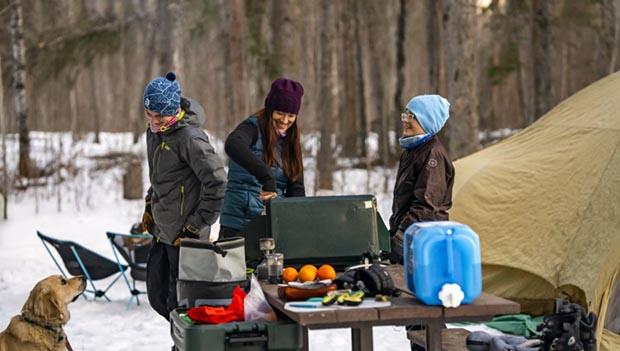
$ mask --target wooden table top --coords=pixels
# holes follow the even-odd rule
[[[311,328],[346,327],[353,327],[360,324],[383,325],[408,325],[418,322],[422,324],[430,320],[457,321],[489,319],[496,315],[520,313],[520,304],[483,292],[472,304],[462,305],[456,308],[444,308],[440,306],[431,306],[423,304],[420,300],[405,294],[391,299],[391,306],[378,308],[374,307],[368,308],[357,308],[295,312],[284,309],[285,301],[278,297],[277,285],[262,282],[261,285],[268,301],[273,307],[293,320],[304,326]],[[393,279],[396,287],[406,289],[402,265],[392,265],[387,268]]]

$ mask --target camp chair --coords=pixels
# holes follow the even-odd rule
[[[136,281],[146,281],[146,266],[148,254],[153,242],[147,239],[152,239],[152,236],[148,234],[126,234],[110,232],[105,232],[112,247],[119,269],[132,296],[129,302],[135,297],[137,306],[139,303],[139,295],[147,292],[136,289]],[[130,268],[129,274],[132,279],[131,284],[122,267],[124,266],[119,258],[119,254]],[[124,243],[130,243],[128,246]]]
[[[65,241],[49,237],[37,231],[37,235],[42,241],[46,249],[56,265],[65,277],[68,277],[49,248],[48,244],[54,247],[60,256],[68,273],[73,276],[81,275],[85,276],[92,289],[86,289],[85,292],[93,294],[93,299],[104,297],[107,301],[111,301],[106,295],[107,292],[123,274],[128,267],[127,265],[119,265],[115,262],[84,247],[72,241]],[[114,280],[103,290],[97,288],[94,281],[109,277],[115,274],[118,274]]]

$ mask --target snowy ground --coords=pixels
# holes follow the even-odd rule
[[[30,291],[37,281],[58,271],[36,235],[36,229],[56,238],[72,240],[113,259],[112,250],[105,236],[106,231],[126,232],[142,215],[143,201],[122,200],[122,170],[118,166],[98,171],[98,164],[87,156],[102,155],[111,152],[143,152],[143,142],[133,145],[129,134],[103,134],[101,145],[92,144],[90,136],[79,142],[72,142],[69,134],[33,134],[32,151],[37,164],[50,166],[54,160],[73,161],[79,170],[71,176],[71,167],[67,167],[66,181],[59,185],[46,185],[11,195],[9,206],[9,219],[0,223],[0,330],[4,329],[12,316],[18,314]],[[65,329],[74,349],[103,351],[124,350],[144,351],[169,350],[172,344],[168,323],[150,308],[144,296],[141,297],[141,305],[126,309],[129,293],[123,282],[119,280],[109,293],[112,302],[79,299],[70,305],[71,319]],[[365,170],[338,171],[335,175],[333,194],[356,194],[367,193],[367,188],[382,190],[377,196],[380,211],[384,219],[389,217],[390,195],[382,192],[386,176],[392,179],[394,170],[375,169],[369,175]],[[337,351],[351,349],[349,330],[310,331],[310,349]],[[408,350],[408,344],[403,327],[374,327],[374,350]],[[306,163],[306,187],[310,196],[314,182],[313,159],[307,159]],[[8,142],[9,169],[15,169],[17,149],[14,137]],[[216,143],[216,149],[222,150],[221,143]],[[106,287],[107,280],[97,283]],[[393,179],[386,187],[393,188]],[[213,227],[213,233],[217,232],[219,225]],[[144,284],[137,287],[144,289]]]

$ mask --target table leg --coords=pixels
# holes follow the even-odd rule
[[[372,326],[364,326],[366,327],[351,328],[351,332],[352,348],[353,351],[373,351],[373,341]]]
[[[440,321],[432,321],[427,324],[426,329],[426,350],[431,350],[436,351],[442,350],[442,331],[444,323]]]
[[[308,328],[306,327],[302,327],[302,336],[301,334],[302,340],[302,346],[301,351],[309,351],[309,345]]]

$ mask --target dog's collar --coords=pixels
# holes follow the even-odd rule
[[[24,313],[22,313],[21,316],[23,320],[29,323],[45,329],[52,332],[54,336],[56,344],[57,343],[63,341],[65,337],[62,329],[62,325],[58,326],[56,326],[49,324],[42,324],[35,320],[29,317]]]

